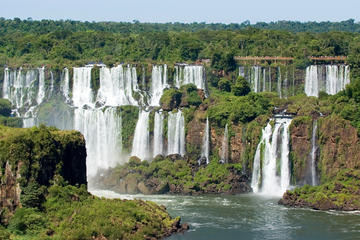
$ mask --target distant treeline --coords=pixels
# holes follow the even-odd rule
[[[132,23],[112,23],[108,22],[96,23],[73,21],[57,21],[47,20],[37,21],[16,19],[12,20],[0,19],[0,66],[8,65],[14,67],[26,65],[36,66],[49,65],[53,67],[59,67],[81,65],[91,61],[102,62],[109,65],[125,62],[129,63],[138,62],[157,63],[193,62],[202,59],[211,59],[211,66],[216,70],[232,71],[237,68],[233,56],[272,56],[295,57],[293,62],[297,67],[304,68],[310,64],[308,56],[348,56],[348,63],[356,70],[360,69],[360,33],[339,31],[334,31],[317,33],[313,32],[296,32],[281,30],[259,29],[255,26],[261,26],[261,22],[252,27],[247,23],[226,25],[222,24],[208,24],[200,23],[186,24],[176,23],[172,24]],[[339,23],[312,23],[316,26],[332,26],[332,30],[343,26],[346,30],[350,26],[358,26],[352,20]],[[285,22],[264,24],[263,28],[275,28],[279,26],[287,27]],[[311,23],[299,24],[295,22],[286,22],[295,26],[310,26]]]
[[[173,31],[178,32],[182,31],[191,32],[202,30],[241,30],[250,27],[259,29],[278,30],[283,30],[293,32],[313,32],[317,33],[333,31],[356,32],[360,32],[360,23],[355,23],[354,19],[338,22],[310,22],[288,21],[280,21],[267,23],[263,22],[259,22],[255,24],[251,24],[247,21],[240,23],[232,23],[230,24],[197,22],[191,23],[181,23],[177,22],[171,23],[141,23],[135,19],[132,23],[128,22],[96,22],[65,20],[46,20],[36,21],[29,18],[25,20],[22,20],[18,18],[10,19],[0,18],[0,34],[16,32],[21,32],[42,34],[52,32],[57,30],[80,31],[86,31],[90,30],[99,31],[103,31],[115,33],[133,33],[156,32]]]

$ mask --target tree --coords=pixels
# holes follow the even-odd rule
[[[219,89],[224,91],[229,92],[231,91],[231,84],[230,80],[229,80],[225,78],[221,78],[219,82],[218,81],[218,85]]]
[[[249,82],[243,77],[241,76],[239,76],[236,81],[236,83],[232,88],[233,94],[236,96],[244,96],[248,94],[251,90]]]

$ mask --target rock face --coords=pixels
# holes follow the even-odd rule
[[[1,170],[0,207],[8,210],[10,214],[19,206],[21,206],[21,197],[23,193],[22,189],[30,183],[35,183],[39,185],[49,186],[52,179],[56,180],[61,178],[73,185],[78,184],[86,184],[86,153],[84,137],[80,133],[73,131],[64,131],[50,130],[44,127],[28,129],[15,129],[0,126],[0,154]]]
[[[311,118],[298,117],[294,119],[290,127],[290,157],[292,164],[292,168],[293,184],[303,185],[309,177],[308,174],[309,174],[311,143],[311,130],[312,122]]]
[[[335,115],[332,115],[323,119],[319,119],[319,128],[320,136],[319,140],[320,144],[320,157],[318,165],[320,173],[321,181],[325,181],[335,177],[340,170],[347,169],[360,169],[360,141],[357,130],[347,121]]]

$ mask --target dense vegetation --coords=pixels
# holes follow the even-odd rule
[[[117,23],[86,23],[70,21],[34,21],[6,20],[2,19],[0,23],[0,65],[6,64],[12,66],[19,66],[25,64],[32,65],[37,67],[41,64],[49,64],[53,67],[76,64],[81,65],[90,61],[102,61],[107,64],[112,64],[124,62],[176,62],[192,62],[198,59],[213,59],[213,68],[228,71],[234,71],[233,56],[289,56],[297,58],[294,62],[298,67],[308,64],[307,56],[336,55],[349,55],[349,63],[355,65],[359,63],[358,55],[360,47],[358,33],[336,31],[319,33],[304,32],[294,33],[282,30],[272,30],[247,27],[239,29],[226,28],[214,31],[207,28],[196,29],[196,31],[179,31],[166,28],[172,24],[158,26],[165,26],[165,31],[146,30],[140,26],[152,26],[152,24],[144,24],[134,23],[118,24],[119,28],[124,28],[132,33],[112,30],[111,26],[117,26]],[[351,21],[337,24],[350,25]],[[139,30],[131,31],[132,27]],[[330,29],[337,30],[338,26]]]
[[[351,19],[339,22],[310,22],[288,21],[280,21],[267,23],[263,22],[259,22],[251,25],[249,21],[245,21],[241,24],[235,23],[230,24],[214,23],[208,24],[203,22],[199,23],[196,22],[187,24],[178,22],[161,24],[162,23],[141,23],[135,19],[133,23],[125,22],[84,22],[69,20],[62,20],[58,21],[54,20],[47,20],[35,21],[30,18],[22,20],[18,18],[10,19],[0,18],[0,33],[24,32],[41,33],[47,33],[53,31],[65,30],[70,31],[102,31],[118,33],[142,33],[147,32],[182,31],[191,32],[205,29],[210,30],[240,30],[250,26],[255,28],[277,30],[284,30],[294,32],[322,32],[337,31],[360,32],[360,24]]]
[[[180,228],[180,218],[172,219],[163,207],[158,206],[151,202],[101,199],[88,194],[86,186],[86,161],[85,142],[83,137],[79,132],[71,131],[61,131],[43,126],[29,129],[19,129],[0,126],[0,144],[1,184],[5,187],[1,189],[0,239],[42,239],[91,239],[95,238],[118,239],[149,239],[153,237],[158,238],[168,235]]]
[[[0,98],[0,125],[3,125],[13,127],[21,127],[22,125],[22,120],[19,118],[14,117],[10,117],[11,115],[11,103],[9,100]]]

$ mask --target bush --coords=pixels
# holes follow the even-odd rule
[[[231,84],[230,80],[229,80],[225,78],[221,78],[219,82],[218,83],[218,88],[223,91],[230,92],[231,90]]]
[[[11,102],[9,100],[5,99],[0,99],[0,115],[2,116],[9,117],[11,114]]]
[[[232,88],[233,94],[236,96],[244,96],[248,94],[251,90],[249,82],[243,77],[241,76],[239,76],[237,80],[235,85]]]
[[[47,219],[43,213],[34,208],[18,208],[15,213],[13,217],[11,218],[8,229],[12,232],[18,234],[35,234],[40,232],[46,228]]]
[[[42,204],[45,200],[45,190],[46,192],[45,186],[41,186],[36,182],[30,182],[27,186],[23,188],[23,192],[21,195],[21,202],[24,207],[32,208],[36,208],[40,209]]]

